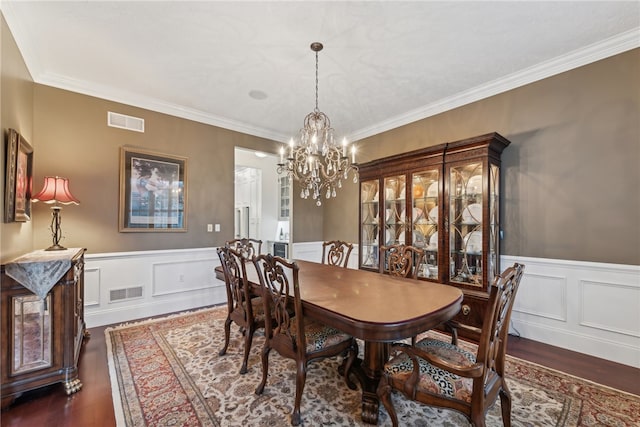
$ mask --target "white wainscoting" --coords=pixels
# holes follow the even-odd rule
[[[130,321],[136,319],[226,302],[226,293],[224,282],[215,278],[214,268],[220,264],[215,248],[192,249],[93,254],[85,254],[85,320],[88,328],[99,326]],[[142,287],[141,296],[111,301],[112,291],[123,290]]]
[[[517,262],[526,264],[525,272],[512,314],[512,333],[517,333],[526,338],[640,368],[640,266],[635,266],[508,256],[501,256],[502,268]],[[88,327],[124,322],[136,319],[226,302],[226,293],[223,282],[216,279],[212,270],[220,264],[215,248],[99,254],[87,254],[85,270],[85,317]],[[322,242],[293,243],[290,258],[319,262],[322,255]],[[109,302],[111,291],[142,286],[142,296]],[[349,263],[349,268],[358,268],[358,245],[354,244]]]
[[[640,266],[507,256],[501,256],[502,267],[518,262],[525,264],[525,271],[512,312],[512,332],[518,331],[523,337],[635,367],[640,368]]]

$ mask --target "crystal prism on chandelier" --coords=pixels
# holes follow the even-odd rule
[[[280,153],[280,160],[277,171],[279,174],[286,173],[290,179],[295,179],[301,183],[301,198],[306,199],[310,196],[316,200],[316,205],[321,206],[322,195],[328,199],[336,196],[336,188],[342,188],[342,179],[347,179],[349,172],[353,170],[353,182],[358,183],[358,167],[355,161],[355,146],[349,147],[347,140],[343,139],[341,143],[337,143],[334,137],[334,130],[331,126],[329,117],[318,109],[318,52],[324,48],[321,43],[313,42],[310,49],[315,52],[316,62],[315,110],[305,117],[303,127],[300,131],[297,143],[292,137],[287,148],[281,146]]]

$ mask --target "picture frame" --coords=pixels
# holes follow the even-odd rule
[[[120,185],[119,232],[187,232],[187,158],[179,156],[155,152],[144,149],[123,146],[120,150]]]
[[[14,129],[9,129],[7,133],[6,158],[5,193],[5,201],[4,222],[25,222],[31,220],[31,203],[33,172],[33,147]]]

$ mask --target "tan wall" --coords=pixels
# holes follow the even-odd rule
[[[337,191],[337,197],[323,203],[324,208],[323,217],[323,240],[343,240],[356,243],[358,242],[358,226],[357,222],[358,212],[359,190],[359,183],[353,183],[353,176],[351,171],[347,180],[343,180],[343,187]],[[360,162],[363,159],[356,159]]]
[[[65,237],[62,244],[68,247],[86,246],[89,253],[205,247],[219,246],[233,237],[234,183],[234,147],[237,146],[277,153],[275,142],[138,108],[37,84],[35,90],[34,138],[38,143],[34,158],[34,188],[39,192],[45,175],[57,175],[69,178],[71,191],[82,203],[78,206],[64,206],[62,227]],[[170,232],[118,233],[119,169],[119,148],[124,145],[188,157],[188,175],[187,232]],[[36,203],[33,207],[34,215],[34,247],[46,247],[52,243],[48,227],[50,216],[48,206]],[[145,133],[140,133],[106,126],[108,110],[145,119]],[[222,232],[206,233],[208,223],[220,223]]]
[[[503,154],[503,254],[640,265],[640,167],[640,129],[637,123],[640,112],[640,88],[636,82],[640,71],[640,50],[636,49],[490,98],[359,141],[359,162],[363,162],[412,149],[496,131],[513,141]],[[64,245],[85,246],[92,252],[205,247],[218,245],[233,235],[233,146],[277,152],[276,144],[266,140],[141,109],[34,84],[4,20],[2,21],[1,82],[1,129],[16,128],[34,147],[34,190],[39,192],[45,174],[70,177],[72,190],[83,204],[63,209]],[[119,147],[126,144],[189,157],[188,233],[118,233]],[[294,190],[294,242],[341,238],[355,242],[358,238],[357,215],[358,189],[349,179],[336,199],[325,201],[319,210],[311,201],[302,201]],[[51,245],[48,206],[34,204],[32,222],[1,224],[2,262],[25,252]],[[106,127],[107,110],[144,118],[147,131],[143,134]],[[207,223],[221,223],[222,233],[204,233]]]
[[[0,216],[4,217],[5,155],[7,135],[8,129],[12,128],[19,132],[32,146],[36,147],[36,142],[33,137],[33,82],[22,57],[2,15],[0,25],[0,125],[2,140],[0,161],[2,165],[1,169],[0,187],[2,195],[0,199]],[[32,221],[24,222],[0,223],[0,262],[6,262],[33,249]]]
[[[636,49],[490,98],[359,141],[359,157],[362,162],[410,150],[497,131],[513,142],[502,154],[503,174],[503,197],[502,216],[504,235],[501,252],[508,255],[640,265],[640,127],[638,123],[640,116],[640,50]],[[324,237],[358,241],[356,186],[347,186],[342,203],[326,203],[324,210]]]
[[[300,198],[301,189],[300,185],[295,181],[292,193],[293,208],[292,231],[293,242],[310,242],[323,240],[323,224],[324,206],[331,202],[335,203],[335,199],[328,201],[322,199],[322,206],[318,207],[315,200],[310,197],[307,199]]]

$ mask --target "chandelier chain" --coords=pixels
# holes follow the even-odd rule
[[[319,111],[318,102],[318,86],[319,88],[318,79],[319,72],[318,61],[318,51],[315,52],[316,62],[316,66],[315,70],[316,74],[315,83],[315,111],[317,112]]]

